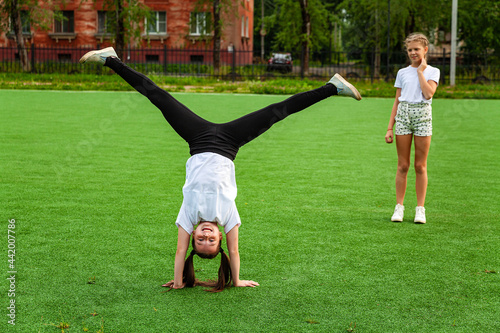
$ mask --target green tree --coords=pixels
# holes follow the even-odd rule
[[[34,0],[5,0],[0,2],[0,17],[0,30],[7,32],[12,31],[16,42],[17,47],[22,70],[27,72],[31,71],[31,64],[29,60],[27,48],[23,34],[23,25],[25,25],[31,29],[32,27],[46,30],[50,28],[50,22],[54,15],[52,1],[46,1],[41,4]]]
[[[220,71],[220,56],[223,33],[224,29],[227,24],[225,20],[229,17],[236,17],[238,10],[238,6],[240,6],[242,2],[229,0],[197,0],[195,6],[195,10],[200,12],[210,8],[211,14],[207,23],[205,33],[209,34],[213,33],[212,43],[213,41],[213,57],[214,71],[215,75],[218,75]]]
[[[113,14],[111,19],[108,22],[107,30],[115,36],[115,47],[118,57],[122,58],[125,50],[128,43],[139,40],[141,36],[142,30],[138,22],[144,22],[145,19],[151,19],[151,13],[149,7],[148,7],[138,0],[103,0],[103,9]],[[97,0],[92,0],[95,4]]]
[[[318,0],[276,0],[274,13],[266,19],[266,24],[272,29],[276,31],[272,44],[274,48],[289,50],[295,50],[299,49],[303,55],[301,66],[302,70],[305,75],[309,75],[309,55],[311,51],[320,49],[328,44],[330,32],[329,27],[330,17],[332,14],[328,11],[324,1]]]
[[[451,14],[451,5],[447,8],[445,0],[422,0],[418,1],[406,0],[390,1],[390,23],[388,27],[388,18],[389,0],[344,0],[340,7],[343,9],[345,49],[350,52],[374,51],[374,76],[378,77],[380,73],[382,50],[387,48],[387,36],[389,28],[389,38],[391,49],[401,51],[404,40],[409,33],[418,31],[424,33],[432,39],[443,19]]]
[[[213,19],[214,35],[213,46],[214,50],[213,54],[214,72],[215,75],[218,75],[220,70],[220,53],[221,45],[222,31],[221,8],[221,4],[220,0],[213,0]]]
[[[362,0],[358,1],[350,0],[346,0],[341,4],[344,11],[345,26],[344,27],[344,41],[347,41],[345,45],[348,51],[358,51],[373,50],[375,54],[374,65],[374,76],[378,77],[380,73],[380,56],[383,38],[382,32],[384,29],[384,24],[388,21],[383,19],[385,13],[387,13],[387,1],[379,0],[372,1],[370,0]]]
[[[11,1],[6,1],[9,15],[12,26],[14,33],[21,65],[23,70],[27,72],[31,70],[31,65],[29,61],[22,30],[21,12],[18,0],[9,0]]]
[[[254,14],[254,50],[260,50],[261,57],[261,61],[265,61],[266,53],[270,49],[269,44],[274,38],[276,34],[275,29],[268,29],[273,24],[269,21],[275,10],[275,0],[258,0],[260,1],[255,1]]]
[[[458,0],[458,38],[465,43],[462,49],[479,54],[494,53],[497,57],[500,56],[500,2],[496,0]]]

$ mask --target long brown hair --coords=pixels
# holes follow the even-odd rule
[[[193,237],[192,242],[193,249],[185,261],[183,273],[183,281],[186,287],[202,286],[207,287],[212,287],[212,289],[206,290],[212,292],[219,292],[230,286],[232,278],[229,258],[221,246],[222,240],[220,240],[217,251],[213,254],[197,253],[195,247],[195,240]],[[195,254],[202,258],[207,259],[213,259],[220,253],[221,255],[221,263],[218,272],[218,280],[216,281],[208,280],[210,281],[200,281],[195,278],[193,259]]]

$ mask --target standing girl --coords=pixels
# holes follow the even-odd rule
[[[229,122],[218,124],[207,121],[194,113],[144,75],[121,63],[112,47],[101,50],[90,51],[80,59],[81,63],[94,62],[109,67],[139,92],[149,99],[162,113],[164,117],[176,132],[188,143],[191,155],[186,164],[186,180],[183,190],[183,202],[176,221],[178,229],[177,249],[175,257],[174,278],[163,286],[178,289],[199,285],[212,287],[212,291],[220,291],[232,284],[237,287],[254,287],[259,284],[250,280],[241,280],[239,276],[240,266],[240,258],[238,248],[238,232],[241,222],[235,203],[237,191],[235,177],[235,169],[233,161],[240,147],[249,142],[266,131],[274,124],[297,112],[333,95],[344,95],[360,100],[361,96],[354,86],[337,74],[326,84],[316,89],[297,94],[281,102],[273,104]],[[193,256],[211,259],[221,253],[221,262],[217,281],[212,282],[198,281],[194,277]],[[219,229],[219,225],[226,235],[229,258],[221,246],[223,234]],[[187,258],[190,239],[192,248]]]
[[[410,162],[411,144],[414,139],[415,154],[414,163],[416,175],[416,188],[417,204],[414,222],[421,224],[426,223],[425,210],[424,206],[428,180],[427,175],[427,159],[431,141],[432,129],[432,98],[437,88],[440,76],[439,69],[428,65],[426,59],[429,42],[425,35],[418,33],[412,33],[405,39],[405,44],[411,65],[398,71],[395,83],[396,95],[385,137],[386,143],[392,143],[395,134],[398,159],[396,178],[396,197],[397,203],[391,221],[396,222],[403,222],[404,208],[403,204],[407,185],[407,178]],[[395,133],[393,128],[396,123]]]

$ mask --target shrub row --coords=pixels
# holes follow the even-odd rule
[[[289,95],[315,88],[321,85],[324,81],[289,79],[269,79],[263,78],[255,80],[239,81],[234,82],[212,78],[194,77],[175,77],[151,75],[151,79],[160,86],[171,92],[205,92],[230,93],[279,94]],[[26,89],[49,90],[81,90],[129,91],[134,89],[116,75],[103,75],[81,74],[76,75],[62,74],[33,74],[21,73],[17,74],[7,73],[0,73],[0,89]],[[459,84],[453,87],[447,86],[439,86],[435,98],[462,99],[466,98],[489,99],[500,99],[500,85],[495,83],[487,84]],[[392,82],[363,80],[358,80],[353,82],[364,97],[385,97],[392,98],[395,94],[395,89]]]

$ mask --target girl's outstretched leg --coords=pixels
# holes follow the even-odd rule
[[[221,125],[223,133],[227,134],[227,139],[233,141],[236,146],[240,147],[254,139],[268,130],[271,126],[292,114],[296,113],[324,99],[337,94],[335,86],[327,84],[319,88],[296,94],[281,102],[275,103],[227,123]]]
[[[301,111],[333,95],[342,95],[352,97],[360,101],[361,96],[355,87],[350,84],[337,73],[327,84],[319,88],[297,94],[281,102],[273,104],[235,120],[222,125],[221,132],[225,134],[228,140],[232,140],[238,148],[254,139],[269,129],[274,124],[284,119],[291,114]]]
[[[143,74],[136,71],[126,65],[119,60],[113,48],[109,48],[89,52],[81,58],[80,63],[93,62],[98,62],[112,69],[136,90],[150,100],[162,113],[165,118],[176,132],[188,143],[200,133],[210,128],[213,124],[198,116],[167,92],[159,87],[151,80]]]

